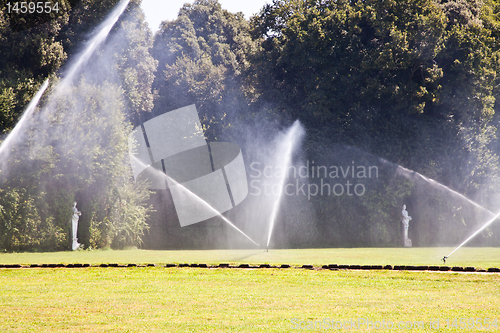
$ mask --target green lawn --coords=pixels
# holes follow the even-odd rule
[[[0,264],[84,263],[94,264],[107,263],[154,263],[158,264],[173,263],[199,263],[216,264],[221,263],[282,264],[301,265],[305,264],[322,265],[327,264],[394,265],[438,265],[442,264],[441,258],[451,252],[453,248],[339,248],[337,249],[303,249],[271,250],[267,252],[260,249],[238,250],[174,251],[157,251],[137,250],[115,251],[86,251],[42,253],[26,253],[0,254]],[[448,260],[446,264],[450,266],[471,266],[485,268],[500,267],[500,248],[472,248],[464,247],[455,252]]]
[[[302,331],[330,331],[331,320],[357,322],[359,332],[369,331],[363,321],[369,321],[397,325],[402,321],[417,325],[424,323],[424,329],[412,329],[411,332],[428,332],[451,331],[444,328],[448,318],[450,327],[454,318],[469,318],[480,319],[481,323],[500,318],[500,274],[476,274],[382,271],[342,271],[290,269],[208,269],[194,268],[132,267],[126,268],[47,269],[0,269],[0,326],[3,332],[289,332],[300,326]],[[440,330],[429,330],[429,322],[440,321]],[[318,329],[310,329],[313,321]],[[477,331],[477,327],[466,331]],[[457,327],[454,331],[465,331]],[[499,330],[489,328],[490,332]],[[378,329],[377,332],[390,331]]]
[[[156,267],[104,268],[58,268],[0,269],[0,327],[2,332],[253,332],[332,331],[332,320],[339,326],[341,322],[349,321],[357,325],[357,329],[334,329],[333,331],[370,331],[366,323],[370,321],[375,325],[399,325],[404,320],[403,329],[393,326],[393,331],[432,332],[447,331],[477,331],[480,323],[500,321],[500,274],[479,273],[372,271],[281,269],[165,268],[164,263],[290,264],[296,266],[311,264],[318,266],[325,264],[439,265],[441,257],[450,252],[451,248],[355,248],[349,249],[250,250],[176,251],[147,251],[143,250],[0,254],[0,264],[81,263],[97,264],[104,263],[156,263]],[[451,266],[500,267],[500,248],[462,248],[453,255],[446,264]],[[460,318],[475,320],[468,329],[460,329]],[[440,329],[431,329],[429,325],[439,320]],[[497,327],[490,327],[486,332],[500,331]],[[417,325],[411,331],[405,325]],[[376,329],[378,333],[392,330]]]

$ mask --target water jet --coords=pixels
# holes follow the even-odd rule
[[[122,0],[113,10],[108,16],[95,30],[97,32],[86,44],[83,50],[77,55],[74,63],[66,70],[65,75],[57,87],[58,92],[64,91],[73,81],[80,68],[88,61],[95,51],[105,40],[113,27],[127,7],[130,0]]]
[[[268,236],[266,246],[266,251],[268,251],[271,239],[281,200],[288,172],[287,173],[288,167],[292,161],[293,149],[303,135],[304,131],[300,122],[296,120],[284,136],[281,143],[277,148],[277,151],[281,153],[277,156],[277,160],[281,162],[280,166],[283,171],[281,179],[279,181],[279,187],[280,191],[274,203],[270,217],[269,223]]]
[[[500,217],[500,213],[498,213],[498,214],[488,221],[480,228],[476,231],[463,242],[458,246],[449,254],[446,256],[444,257],[446,258],[450,257],[450,256],[467,243],[485,229],[498,219]]]
[[[136,157],[134,155],[130,154],[131,159],[136,163],[141,164],[145,168],[149,168],[151,172],[153,172],[157,175],[162,177],[166,180],[169,180],[181,189],[187,195],[194,199],[204,207],[217,215],[225,222],[257,246],[260,245],[257,243],[247,235],[240,229],[208,203],[197,195],[181,184],[169,176],[162,172],[153,168],[149,165],[145,164]]]
[[[5,161],[9,154],[10,146],[16,142],[19,138],[18,137],[35,110],[37,105],[48,86],[49,80],[47,79],[42,85],[33,98],[29,103],[25,111],[18,122],[15,126],[13,130],[9,133],[7,137],[0,145],[0,159]]]
[[[112,28],[126,8],[130,0],[122,0],[99,26],[94,30],[98,33],[88,42],[81,52],[76,55],[76,60],[70,64],[68,68],[64,71],[63,78],[55,87],[54,93],[50,96],[48,105],[41,110],[45,113],[55,110],[55,102],[60,95],[73,83],[75,76],[84,64],[88,61],[95,51],[105,40]],[[18,140],[21,133],[36,109],[37,105],[48,86],[49,81],[47,78],[28,105],[25,111],[12,131],[8,135],[6,139],[0,144],[0,159],[6,161],[9,153],[10,147]],[[46,115],[42,115],[42,118],[46,118]],[[5,162],[0,162],[2,165]]]

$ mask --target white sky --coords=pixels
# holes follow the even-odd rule
[[[182,7],[184,3],[191,3],[194,1],[186,0],[142,0],[142,8],[146,16],[146,19],[152,31],[156,32],[159,28],[160,23],[165,20],[173,20],[177,18],[178,11]],[[257,13],[266,3],[272,3],[272,0],[218,0],[222,7],[222,8],[234,13],[242,11],[247,20],[252,15]]]

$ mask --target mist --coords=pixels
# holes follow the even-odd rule
[[[153,36],[137,6],[122,0],[102,23],[89,33],[61,70],[42,85],[16,126],[0,145],[1,188],[7,217],[18,227],[6,228],[3,243],[8,251],[28,249],[53,250],[67,249],[69,242],[68,221],[73,200],[82,212],[78,238],[86,249],[135,246],[147,249],[289,248],[322,247],[402,247],[401,207],[405,204],[412,219],[408,230],[414,246],[455,246],[474,235],[467,245],[498,245],[500,228],[496,222],[498,194],[487,182],[495,177],[493,145],[480,145],[495,136],[485,130],[472,139],[457,125],[440,114],[435,124],[427,119],[442,111],[436,106],[421,107],[420,112],[406,111],[426,103],[416,99],[413,106],[393,102],[400,97],[398,88],[392,97],[383,98],[389,89],[371,92],[366,73],[356,73],[351,87],[336,80],[345,68],[335,67],[323,72],[324,64],[349,66],[341,62],[300,63],[287,59],[301,56],[283,47],[278,57],[271,40],[281,35],[256,38],[249,22],[240,17],[224,13],[218,4],[185,5],[175,21],[164,22],[160,31]],[[206,142],[235,142],[242,150],[248,186],[247,198],[233,208],[205,221],[181,227],[170,189],[149,191],[149,184],[133,179],[129,155],[128,136],[147,121],[171,111],[195,104]],[[449,148],[446,140],[439,141],[437,131],[442,126],[451,139],[459,136],[463,139]],[[463,158],[459,155],[442,153],[457,147],[470,154]],[[419,146],[415,142],[422,138],[435,140]],[[481,147],[474,154],[468,139]],[[368,101],[351,103],[357,96],[355,92]],[[305,82],[317,73],[331,73]],[[384,110],[394,107],[393,115]],[[305,51],[305,60],[313,56]]]

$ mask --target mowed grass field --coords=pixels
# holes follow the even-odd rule
[[[375,271],[282,269],[168,268],[159,265],[155,267],[87,268],[54,268],[0,269],[0,328],[2,332],[268,332],[376,331],[447,332],[500,331],[500,274],[478,273]],[[267,252],[251,250],[199,251],[87,251],[54,253],[0,254],[0,263],[158,263],[260,263],[301,265],[306,264],[379,264],[426,265],[439,264],[439,260],[449,249],[347,249],[271,250]],[[464,248],[449,266],[459,265],[482,267],[499,267],[499,250]]]
[[[267,252],[261,249],[233,250],[189,250],[167,251],[133,250],[114,251],[110,250],[53,252],[43,253],[6,253],[0,254],[0,264],[31,264],[86,263],[90,264],[113,263],[123,264],[128,263],[144,264],[149,263],[159,264],[172,263],[196,263],[217,264],[222,263],[239,264],[243,263],[254,264],[280,264],[301,265],[308,264],[321,266],[326,264],[389,265],[443,265],[441,258],[451,252],[454,248],[329,248],[327,249],[272,249]],[[500,267],[500,248],[475,248],[463,247],[457,251],[447,260],[446,265],[451,266],[471,266],[483,268]]]

